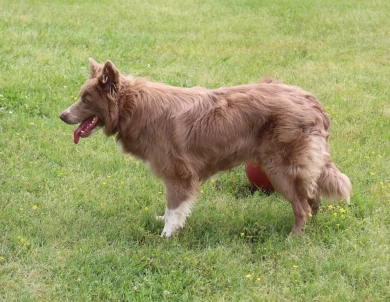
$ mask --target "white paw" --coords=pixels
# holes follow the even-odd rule
[[[176,225],[168,224],[166,223],[162,232],[161,237],[165,237],[169,238],[173,234],[179,229],[181,228],[180,225]]]
[[[184,227],[185,221],[186,216],[181,212],[179,208],[178,209],[174,209],[172,210],[167,208],[164,215],[165,225],[163,231],[161,235],[163,237],[170,237],[174,232],[183,227]]]
[[[170,209],[166,208],[165,214],[162,216],[156,216],[156,218],[160,220],[164,219],[165,223],[165,225],[163,231],[161,235],[163,237],[169,237],[176,231],[184,227],[186,219],[186,217],[190,215],[192,207],[193,207],[193,200],[189,200],[182,203],[181,203],[179,207],[175,209]]]

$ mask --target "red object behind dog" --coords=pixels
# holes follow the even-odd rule
[[[253,162],[249,162],[245,164],[245,169],[248,179],[253,186],[267,192],[273,192],[274,190],[272,184],[269,180],[265,174],[260,168],[258,164]]]

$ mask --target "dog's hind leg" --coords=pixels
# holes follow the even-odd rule
[[[308,213],[310,213],[310,207],[305,199],[301,197],[297,196],[288,199],[292,207],[294,215],[295,222],[291,232],[290,231],[290,235],[294,235],[301,234],[304,229],[305,223],[308,216]]]
[[[162,236],[170,237],[173,233],[179,229],[184,227],[186,219],[191,213],[191,211],[195,203],[195,200],[199,191],[199,182],[194,179],[169,179],[165,180],[166,190],[166,197],[167,201],[165,215],[159,219],[163,218],[165,222],[165,226],[161,235]]]
[[[308,217],[311,212],[311,209],[308,203],[306,198],[302,196],[299,192],[298,193],[292,185],[290,189],[286,188],[281,190],[279,188],[278,192],[284,196],[291,204],[294,216],[294,225],[289,235],[294,235],[301,234],[304,229],[305,223]]]
[[[296,182],[296,177],[290,176],[286,173],[285,167],[281,166],[280,167],[274,166],[272,168],[272,172],[267,174],[276,191],[289,201],[292,207],[293,212],[294,216],[294,225],[290,234],[290,235],[294,235],[302,233],[306,221],[308,217],[311,212],[311,209],[306,196],[305,198],[304,190],[300,190],[300,182]],[[267,171],[267,166],[263,166],[264,170]]]
[[[316,215],[319,209],[320,203],[321,200],[320,200],[319,196],[316,196],[316,197],[308,199],[308,202],[311,208],[311,213],[314,215]]]

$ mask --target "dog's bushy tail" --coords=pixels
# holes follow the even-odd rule
[[[350,196],[352,188],[351,182],[348,177],[344,174],[340,172],[333,162],[330,162],[325,165],[323,169],[320,177],[318,181],[319,190],[322,198],[327,198],[331,200],[344,200],[348,202],[350,201]]]

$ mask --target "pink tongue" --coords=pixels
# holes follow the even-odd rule
[[[91,117],[82,122],[77,129],[75,129],[73,137],[74,139],[74,144],[78,144],[80,136],[81,137],[85,137],[89,135],[92,130],[96,125],[98,121],[99,120],[97,116],[91,116]]]
[[[80,136],[81,129],[79,128],[77,128],[74,132],[73,139],[74,137],[74,144],[78,144]]]

